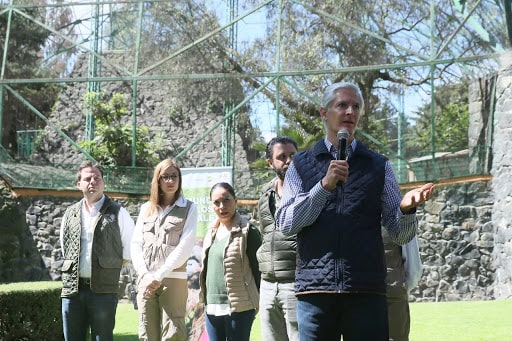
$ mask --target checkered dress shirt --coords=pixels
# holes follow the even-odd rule
[[[299,176],[293,162],[287,171],[284,183],[281,205],[276,213],[276,221],[278,229],[285,234],[290,235],[298,233],[303,228],[312,224],[317,219],[323,208],[330,193],[328,190],[324,189],[320,182],[315,185],[309,192],[302,192],[302,180]],[[416,214],[410,214],[404,215],[400,209],[400,203],[402,198],[399,187],[389,161],[387,161],[385,167],[385,182],[381,200],[382,204],[382,224],[387,230],[392,240],[398,244],[402,245],[410,241],[416,235],[417,223]],[[347,159],[348,161],[353,151],[357,147],[355,138],[347,148]],[[327,148],[335,158],[336,151],[332,144],[328,139],[323,140]]]

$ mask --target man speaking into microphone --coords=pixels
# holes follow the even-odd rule
[[[417,230],[416,207],[430,198],[434,188],[431,183],[408,192],[402,197],[393,171],[387,158],[369,149],[354,136],[364,105],[362,95],[358,86],[352,83],[340,82],[326,87],[320,109],[320,116],[324,122],[326,137],[309,150],[296,154],[285,176],[281,205],[276,214],[277,228],[286,235],[297,234],[297,266],[295,280],[295,290],[297,297],[297,314],[300,340],[339,341],[342,336],[344,341],[379,340],[388,340],[388,327],[386,293],[386,271],[381,233],[381,226],[387,229],[390,237],[397,244],[405,244],[414,237]]]

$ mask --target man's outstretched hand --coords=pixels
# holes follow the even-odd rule
[[[428,183],[420,187],[412,190],[411,190],[404,195],[400,204],[400,208],[402,212],[406,214],[414,209],[421,204],[430,199],[435,187],[433,183]]]

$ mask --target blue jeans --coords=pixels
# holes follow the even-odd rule
[[[295,295],[294,282],[281,283],[277,282],[270,282],[262,279],[260,283],[260,305],[259,314],[261,325],[261,334],[262,340],[287,341],[298,341],[299,339],[296,309],[297,300]]]
[[[95,294],[87,285],[80,285],[78,294],[68,298],[62,298],[62,312],[64,336],[66,341],[85,341],[90,327],[91,339],[97,341],[112,341],[115,322],[115,317],[118,301],[117,294]]]
[[[298,295],[297,312],[300,341],[339,341],[342,335],[344,341],[388,341],[388,333],[387,304],[385,295],[352,293],[348,294],[308,294]]]
[[[249,311],[231,313],[231,315],[217,316],[206,314],[206,328],[208,335],[209,341],[249,341],[252,326],[256,313],[254,309]]]

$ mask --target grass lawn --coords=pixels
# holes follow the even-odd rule
[[[512,340],[512,300],[500,300],[496,301],[441,302],[437,303],[411,303],[411,328],[410,341],[416,341],[497,341]],[[137,312],[131,304],[119,304],[117,313],[115,333],[115,340],[124,341],[137,341]],[[261,341],[259,319],[257,318],[252,328],[251,341]]]
[[[455,302],[425,303],[414,303],[410,305],[411,313],[411,326],[410,341],[434,340],[464,341],[499,341],[512,340],[512,300],[499,300],[497,301],[477,301]]]

